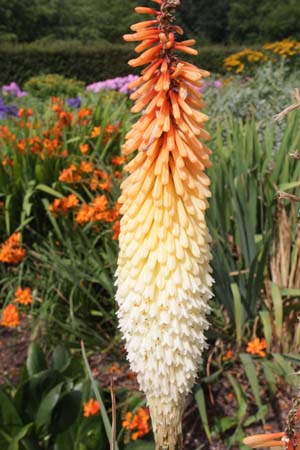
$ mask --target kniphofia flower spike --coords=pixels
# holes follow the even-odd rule
[[[198,88],[202,86],[202,78],[208,76],[208,72],[178,58],[177,51],[193,54],[197,53],[192,47],[194,40],[176,41],[176,36],[183,33],[182,29],[174,24],[174,11],[180,0],[152,0],[160,6],[160,10],[144,7],[136,7],[136,12],[155,17],[130,27],[135,32],[124,37],[128,42],[141,41],[134,50],[141,55],[128,62],[133,67],[146,65],[141,74],[128,88],[137,90],[130,96],[136,102],[131,111],[142,114],[127,135],[122,151],[125,156],[137,151],[136,155],[126,166],[129,175],[122,185],[122,193],[120,198],[122,218],[119,241],[120,245],[117,274],[117,295],[119,323],[126,341],[126,347],[131,367],[136,373],[141,388],[146,394],[150,410],[157,449],[182,449],[181,419],[186,395],[193,386],[205,344],[204,331],[208,325],[205,316],[209,309],[207,303],[211,295],[210,238],[205,221],[205,212],[210,194],[209,187],[210,182],[204,171],[210,164],[209,160],[210,150],[198,139],[206,140],[210,135],[202,128],[208,117],[200,111],[204,104]]]

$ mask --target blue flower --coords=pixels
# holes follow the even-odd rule
[[[66,103],[69,108],[73,108],[77,109],[80,108],[81,104],[81,97],[78,97],[74,98],[70,98],[66,99]]]
[[[0,96],[0,119],[6,119],[8,115],[15,116],[17,117],[18,115],[18,110],[17,106],[13,105],[7,105],[4,103],[2,98]]]

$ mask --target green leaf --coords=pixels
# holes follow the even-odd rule
[[[240,355],[239,356],[242,362],[245,369],[246,374],[252,390],[256,403],[259,408],[260,411],[262,407],[262,406],[259,389],[259,384],[257,376],[256,368],[250,355],[245,353],[240,353]]]
[[[271,321],[270,314],[268,310],[263,310],[259,312],[259,313],[263,326],[264,335],[267,343],[267,349],[270,350],[272,343],[272,326]]]
[[[300,187],[300,181],[294,181],[296,182],[284,183],[280,184],[278,188],[279,188],[280,191],[286,191],[290,189],[294,189],[295,188]]]
[[[31,376],[44,370],[47,368],[45,358],[43,352],[38,344],[34,342],[32,342],[29,347],[28,354],[26,362],[26,367],[29,375]]]
[[[272,282],[271,281],[270,286],[271,295],[273,303],[274,311],[275,327],[277,336],[280,338],[282,333],[283,310],[283,304],[281,295],[280,290],[276,284]]]
[[[300,296],[300,289],[288,288],[284,288],[280,290],[280,291],[283,297],[284,296],[296,297]]]
[[[109,442],[111,442],[112,430],[111,426],[105,407],[105,405],[101,397],[100,392],[94,379],[89,365],[83,341],[81,341],[81,345],[82,353],[86,369],[90,379],[94,393],[98,402],[100,406],[100,411],[107,437]],[[119,443],[115,442],[115,450],[119,450],[118,444]]]
[[[241,386],[238,382],[230,373],[226,373],[226,375],[231,384],[232,384],[235,395],[238,405],[238,409],[236,413],[236,416],[238,420],[238,423],[242,423],[247,411],[247,402]]]
[[[74,390],[64,395],[59,401],[55,407],[51,424],[51,429],[53,434],[57,434],[65,431],[74,423],[81,411],[81,399],[82,397],[81,392]]]
[[[260,361],[263,369],[265,378],[269,386],[272,393],[275,394],[277,389],[276,380],[274,373],[274,364],[270,361],[264,359]]]
[[[240,346],[242,337],[242,327],[243,323],[242,304],[239,289],[237,284],[232,282],[231,286],[234,302],[234,315],[236,330],[236,341],[238,346]]]
[[[9,446],[8,450],[19,450],[20,448],[20,441],[31,431],[33,427],[33,423],[29,423],[20,430],[13,438]]]
[[[52,359],[53,361],[53,368],[61,372],[65,370],[67,368],[71,361],[71,355],[69,351],[61,344],[59,344],[55,349],[53,353]]]
[[[12,399],[9,398],[6,393],[0,390],[0,420],[1,428],[12,436],[20,429],[23,425],[22,421],[16,409]]]
[[[42,184],[38,184],[36,187],[36,189],[51,195],[58,198],[63,198],[63,196],[60,192],[53,189],[46,185]]]
[[[35,420],[36,427],[39,429],[50,424],[53,410],[58,401],[61,394],[61,391],[64,383],[61,382],[49,391],[44,397],[38,409]]]
[[[196,400],[200,415],[203,427],[205,431],[207,437],[210,442],[211,442],[211,435],[208,421],[206,405],[204,392],[202,387],[198,386],[196,391],[195,394],[195,400]]]

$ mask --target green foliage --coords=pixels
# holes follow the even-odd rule
[[[133,56],[133,52],[129,46],[98,43],[86,46],[80,44],[76,41],[66,42],[59,41],[50,45],[42,43],[38,44],[12,46],[10,45],[1,46],[0,53],[0,84],[8,83],[12,80],[22,83],[32,77],[39,75],[53,73],[59,74],[69,78],[74,78],[89,83],[99,80],[112,78],[118,76],[124,76],[131,72],[128,66],[127,61]]]
[[[14,33],[16,35],[19,42],[31,42],[46,37],[53,39],[78,39],[83,42],[92,42],[98,39],[104,39],[113,42],[121,42],[122,36],[128,29],[130,24],[136,21],[136,15],[133,11],[133,6],[137,3],[127,2],[120,0],[115,0],[109,4],[104,0],[88,0],[83,3],[79,0],[72,1],[68,0],[59,1],[57,0],[50,2],[46,0],[36,1],[38,0],[31,1],[25,0],[20,4],[17,0],[13,0],[8,3],[2,0],[0,2],[0,31],[6,35]]]
[[[129,45],[115,45],[101,42],[90,45],[83,45],[76,41],[58,41],[54,43],[38,43],[27,45],[5,45],[0,47],[0,84],[10,83],[12,79],[21,84],[30,78],[39,75],[52,73],[61,74],[68,78],[74,78],[89,83],[100,80],[122,76],[137,72],[128,66],[127,61],[135,55]],[[192,60],[194,64],[216,73],[224,72],[223,61],[225,57],[239,50],[239,48],[235,47],[211,46],[213,47],[199,47],[199,55]]]
[[[32,343],[29,349],[26,366],[23,370],[21,379],[14,392],[5,384],[0,391],[0,406],[0,432],[7,442],[2,448],[16,449],[48,449],[53,448],[53,443],[61,434],[65,432],[78,420],[82,410],[82,393],[83,385],[81,380],[84,375],[83,368],[79,360],[73,357],[63,346],[55,348],[50,365],[46,363],[45,355],[37,344]]]
[[[36,97],[45,98],[52,96],[58,96],[75,97],[82,91],[84,87],[84,83],[77,80],[65,78],[64,76],[56,74],[50,74],[46,75],[42,75],[31,78],[25,83],[24,88],[27,92]]]
[[[246,0],[230,0],[230,5],[228,18],[230,33],[230,37],[233,42],[245,43],[262,42],[273,40],[279,40],[288,37],[300,38],[300,33],[299,21],[300,19],[300,6],[298,0],[290,0],[283,2],[280,0],[264,0],[266,1],[253,0],[250,2]]]

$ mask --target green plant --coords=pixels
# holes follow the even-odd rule
[[[36,76],[31,78],[25,83],[24,87],[31,95],[42,98],[46,98],[52,96],[59,96],[74,97],[78,95],[82,90],[84,86],[83,82],[77,80],[66,78],[64,76],[57,74],[49,74],[45,75]]]

